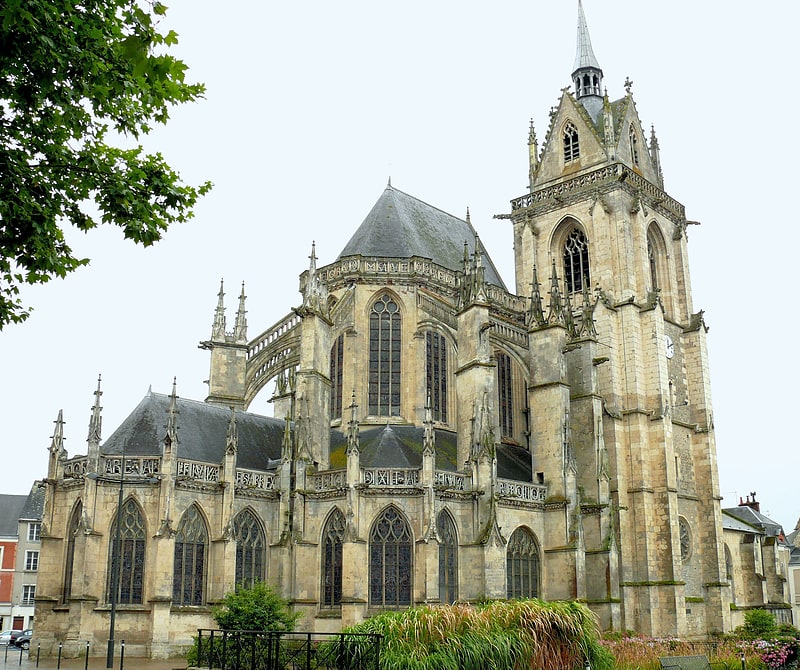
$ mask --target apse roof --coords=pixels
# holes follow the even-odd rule
[[[401,258],[421,257],[429,259],[442,266],[455,271],[463,269],[464,247],[465,243],[470,254],[474,252],[476,232],[470,222],[451,215],[389,185],[384,191],[370,212],[339,255],[339,258],[357,255],[368,257]],[[490,257],[483,248],[482,256],[486,283],[506,288]]]

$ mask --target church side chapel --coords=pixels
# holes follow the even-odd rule
[[[66,653],[82,651],[85,639],[103,649],[113,600],[118,633],[132,655],[163,657],[189,644],[197,628],[213,627],[210,607],[236,586],[264,579],[302,613],[301,630],[338,631],[381,611],[423,604],[503,598],[579,599],[589,604],[605,629],[699,638],[731,629],[703,312],[691,305],[685,207],[665,192],[656,131],[644,132],[628,81],[621,99],[610,100],[579,1],[577,54],[571,82],[552,111],[541,150],[531,123],[529,186],[504,216],[513,232],[516,289],[509,291],[470,222],[444,212],[388,184],[334,262],[319,266],[315,246],[300,280],[301,305],[253,338],[248,332],[244,286],[230,328],[221,285],[209,339],[201,343],[211,359],[206,401],[181,398],[176,383],[169,394],[150,393],[105,440],[101,434],[101,384],[96,389],[86,455],[67,455],[60,414],[50,450],[36,614],[36,638],[50,654],[62,642]],[[247,411],[270,392],[275,419]],[[119,580],[112,578],[119,535]]]

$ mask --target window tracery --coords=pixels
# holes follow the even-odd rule
[[[448,392],[447,383],[448,368],[447,363],[447,341],[442,335],[434,331],[427,331],[426,336],[426,388],[427,398],[430,402],[433,419],[444,423],[448,421],[447,406],[447,397]]]
[[[531,532],[524,528],[517,528],[512,535],[507,546],[507,595],[508,599],[517,598],[531,598],[539,596],[539,571],[540,561],[538,548]]]
[[[497,365],[498,389],[498,402],[500,431],[502,437],[514,437],[514,414],[513,391],[512,364],[510,356],[502,352],[496,354]]]
[[[343,397],[343,364],[344,336],[342,333],[336,340],[331,350],[330,363],[331,394],[330,407],[330,413],[331,419],[339,419],[342,417]]]
[[[564,161],[567,163],[576,160],[580,157],[580,152],[579,137],[577,129],[572,122],[568,122],[564,128],[563,141]]]
[[[255,515],[250,510],[244,510],[235,517],[233,525],[233,538],[236,543],[236,553],[235,584],[250,588],[255,582],[264,580],[265,554],[265,547],[266,543],[263,530]]]
[[[322,538],[323,551],[322,560],[322,589],[321,606],[325,608],[332,608],[341,606],[342,590],[343,546],[345,527],[346,522],[343,513],[336,507],[328,519],[324,528]]]
[[[69,521],[67,533],[67,542],[65,559],[63,589],[62,590],[62,603],[67,603],[71,600],[72,582],[74,565],[75,543],[80,527],[82,515],[82,504],[79,500],[74,509]]]
[[[202,605],[204,601],[204,595],[206,571],[206,546],[208,542],[208,535],[205,523],[197,506],[193,505],[186,510],[176,530],[173,573],[173,605],[179,606],[194,605]]]
[[[439,546],[439,598],[441,603],[453,604],[458,598],[457,571],[458,561],[456,529],[452,519],[447,512],[441,511],[437,518],[437,529],[441,542]]]
[[[373,526],[370,536],[370,561],[369,572],[370,606],[392,608],[411,606],[412,568],[412,538],[410,528],[397,509],[392,506],[383,511]]]
[[[370,315],[369,370],[369,414],[379,416],[400,416],[401,368],[401,317],[398,305],[390,294],[384,294],[373,304]]]
[[[144,518],[141,509],[134,499],[128,498],[123,504],[111,527],[109,549],[109,574],[107,588],[107,600],[111,602],[113,588],[112,579],[117,569],[118,580],[116,598],[118,604],[143,604],[143,595],[146,535]],[[117,523],[121,525],[117,536]],[[115,567],[119,561],[119,568]]]
[[[577,227],[571,231],[564,244],[563,255],[564,272],[566,288],[571,293],[582,291],[584,286],[589,287],[590,283],[589,264],[588,241],[584,233]]]

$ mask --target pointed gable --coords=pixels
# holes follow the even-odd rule
[[[470,223],[442,211],[389,185],[340,254],[339,258],[358,255],[366,257],[397,258],[407,258],[416,257],[427,258],[444,267],[456,271],[462,269],[465,242],[470,253],[474,252],[476,232]],[[486,272],[486,282],[504,288],[505,286],[488,254],[484,250],[482,258]]]
[[[637,172],[652,183],[658,185],[659,181],[658,171],[653,164],[648,146],[647,139],[632,96],[627,95],[611,104],[613,111],[615,123],[615,135],[617,139],[617,157],[619,161]],[[636,139],[636,151],[632,151],[632,142],[631,133],[632,129]]]

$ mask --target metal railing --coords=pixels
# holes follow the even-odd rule
[[[198,629],[196,667],[215,670],[378,670],[382,636],[377,634],[355,634],[299,633],[272,631],[233,631]]]

